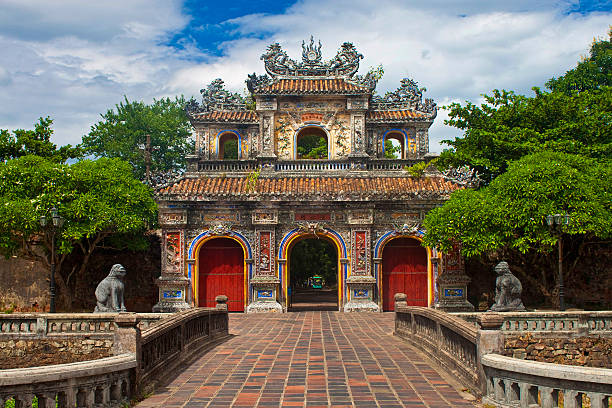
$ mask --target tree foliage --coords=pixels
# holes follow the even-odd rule
[[[590,57],[579,63],[577,67],[558,79],[551,79],[547,84],[554,92],[546,92],[534,87],[534,97],[528,97],[504,90],[493,90],[492,95],[484,95],[485,103],[478,106],[468,101],[464,106],[454,103],[449,106],[449,118],[445,123],[465,131],[462,137],[443,141],[452,147],[441,154],[439,164],[443,167],[468,165],[478,171],[483,177],[486,184],[505,171],[511,161],[517,160],[526,155],[543,151],[555,151],[582,155],[594,158],[609,159],[612,155],[612,88],[610,84],[610,40],[599,40],[592,45]]]
[[[546,87],[556,92],[572,93],[599,89],[605,86],[609,87],[612,86],[612,27],[608,34],[608,40],[595,40],[592,45],[588,57],[579,62],[575,68],[566,72],[566,74],[558,78],[552,78],[546,83]]]
[[[53,120],[49,117],[44,118],[40,117],[38,122],[34,124],[34,129],[30,130],[18,129],[11,132],[8,130],[0,129],[0,161],[5,161],[28,155],[36,155],[41,157],[45,157],[58,162],[64,162],[68,159],[82,157],[82,152],[79,146],[73,147],[70,145],[63,146],[59,148],[49,140],[54,132],[51,127]]]
[[[313,276],[318,275],[323,277],[327,286],[333,286],[337,281],[337,252],[333,244],[323,239],[307,239],[299,242],[291,249],[290,266],[291,281],[293,286],[300,286],[304,285],[308,278]]]
[[[317,134],[307,134],[299,137],[297,149],[298,158],[303,159],[323,159],[328,157],[328,146],[326,138],[322,137]]]
[[[166,98],[155,100],[149,105],[139,101],[130,101],[126,98],[121,102],[101,116],[103,120],[92,126],[91,131],[83,137],[83,145],[87,152],[102,157],[119,158],[131,164],[137,177],[142,180],[145,178],[145,160],[146,136],[151,135],[151,169],[152,173],[184,169],[186,162],[184,156],[193,152],[193,144],[190,140],[191,132],[191,126],[184,109],[186,102],[182,96],[174,99]]]
[[[454,242],[461,242],[464,254],[468,256],[478,255],[506,247],[524,253],[530,251],[549,251],[559,238],[544,224],[544,217],[549,214],[566,213],[570,215],[570,224],[563,228],[563,233],[569,235],[589,235],[604,239],[612,238],[612,166],[608,160],[604,162],[576,155],[554,152],[541,152],[527,156],[510,164],[508,170],[493,181],[490,185],[479,190],[462,190],[455,192],[446,204],[429,212],[423,222],[427,232],[424,241],[426,245],[448,250]]]
[[[401,145],[394,145],[392,141],[392,139],[386,139],[384,142],[384,157],[390,159],[397,159],[401,158],[402,149]]]
[[[85,160],[69,165],[34,156],[26,156],[0,164],[0,252],[7,257],[14,254],[20,254],[51,264],[51,237],[40,225],[40,216],[49,216],[48,210],[55,206],[66,222],[56,235],[57,247],[55,261],[59,273],[57,281],[60,292],[69,308],[71,277],[81,275],[87,266],[88,259],[96,248],[112,238],[114,244],[132,247],[138,245],[138,235],[150,228],[156,222],[156,205],[147,186],[135,179],[128,164],[118,159]],[[63,271],[61,267],[64,260],[76,247],[83,252],[83,260],[78,271]],[[44,249],[43,255],[35,248],[40,244]]]

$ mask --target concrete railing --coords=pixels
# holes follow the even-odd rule
[[[477,393],[481,387],[479,383],[477,338],[478,330],[471,325],[462,320],[440,311],[421,307],[403,307],[395,305],[395,335],[399,336],[414,346],[424,351],[440,365],[457,376],[461,382]]]
[[[612,370],[599,368],[569,366],[516,359],[495,354],[487,354],[480,359],[485,373],[486,391],[483,397],[483,403],[493,405],[497,407],[534,407],[555,408],[561,406],[568,408],[590,407],[595,408],[608,408],[612,398]]]
[[[573,335],[580,336],[594,335],[601,336],[612,336],[612,311],[572,311],[566,312],[552,311],[550,312],[505,312],[501,314],[504,319],[501,329],[503,332],[508,334],[529,332],[563,336]],[[477,317],[483,313],[451,313],[456,316],[470,323],[477,328]]]
[[[117,407],[130,399],[132,387],[133,372],[137,365],[136,355],[132,354],[121,355],[85,362],[19,369],[0,370],[0,403],[4,408],[8,400],[14,400],[14,407],[31,407],[35,397],[39,408],[87,407]]]

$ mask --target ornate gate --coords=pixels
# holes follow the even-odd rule
[[[419,240],[408,238],[396,238],[387,243],[383,249],[382,264],[382,281],[383,311],[394,311],[394,297],[395,293],[405,293],[407,296],[407,304],[410,306],[428,306],[427,298],[428,294],[427,281],[428,283],[427,268],[427,253],[425,248],[421,246]]]
[[[244,311],[244,252],[239,243],[232,239],[226,238],[215,238],[204,243],[199,252],[199,263],[198,302],[199,307],[216,307],[215,296],[223,294],[229,297],[228,306],[228,311]]]

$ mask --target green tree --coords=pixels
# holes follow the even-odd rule
[[[568,93],[599,89],[605,86],[612,86],[612,28],[610,28],[608,35],[608,40],[594,40],[591,47],[588,58],[585,58],[577,64],[576,68],[566,72],[566,74],[558,78],[552,78],[545,84],[551,91]]]
[[[610,239],[612,235],[612,166],[609,161],[601,161],[577,155],[555,152],[541,152],[526,156],[510,164],[507,171],[480,190],[461,190],[454,193],[444,205],[429,212],[424,221],[424,226],[427,231],[423,242],[428,246],[448,250],[454,242],[461,242],[463,254],[469,257],[493,253],[507,254],[510,250],[526,255],[522,277],[538,287],[544,296],[551,297],[549,281],[544,275],[553,268],[528,269],[535,257],[545,257],[556,244],[558,237],[548,229],[544,221],[547,214],[566,213],[570,215],[570,224],[563,227],[564,239],[576,241],[578,246],[593,238]],[[554,256],[550,260],[554,265]],[[571,275],[571,270],[564,273]]]
[[[323,159],[328,157],[328,146],[326,138],[320,136],[316,134],[307,134],[299,138],[297,149],[298,158],[305,159]]]
[[[79,146],[73,147],[70,145],[63,146],[58,149],[57,146],[50,141],[53,131],[51,127],[53,120],[49,117],[44,118],[40,117],[38,122],[34,124],[34,130],[30,130],[18,129],[11,132],[8,130],[0,129],[0,161],[4,161],[28,155],[35,155],[48,158],[58,162],[64,162],[68,159],[82,157],[82,152]]]
[[[401,152],[402,150],[401,145],[394,145],[392,141],[392,139],[386,139],[384,143],[385,148],[384,151],[384,157],[390,159],[396,159],[400,158]]]
[[[156,223],[156,206],[149,188],[133,177],[129,164],[117,159],[84,160],[71,165],[61,164],[36,156],[26,156],[0,164],[0,252],[7,257],[14,254],[41,261],[47,265],[51,263],[51,243],[48,234],[44,234],[39,222],[41,216],[46,215],[51,207],[56,207],[66,222],[56,237],[57,247],[55,262],[57,266],[57,282],[62,308],[70,309],[75,280],[82,276],[88,264],[89,259],[94,250],[104,243],[134,248],[142,244],[138,236]],[[76,247],[83,254],[79,270],[64,271],[61,264]],[[43,252],[36,249],[41,245]]]
[[[145,153],[147,138],[150,134],[151,168],[152,173],[184,169],[186,162],[184,156],[194,152],[193,143],[190,139],[191,133],[191,126],[184,109],[186,102],[183,96],[174,99],[166,98],[155,100],[149,105],[139,101],[129,101],[126,96],[123,101],[102,115],[103,120],[92,126],[90,132],[83,137],[83,146],[87,152],[102,157],[119,158],[131,164],[137,177],[141,180],[145,180]]]
[[[465,131],[462,137],[443,141],[452,147],[442,153],[438,164],[443,167],[467,165],[477,170],[482,176],[486,184],[505,171],[510,162],[529,154],[544,151],[556,151],[584,155],[589,157],[606,159],[612,157],[612,90],[610,79],[611,52],[609,40],[600,40],[593,43],[590,57],[558,79],[551,79],[547,84],[553,92],[546,92],[534,87],[534,97],[528,97],[504,90],[493,90],[492,95],[484,95],[485,102],[479,106],[468,102],[463,106],[457,103],[449,105],[449,118],[445,123]]]
[[[299,242],[292,248],[290,260],[290,272],[292,285],[296,286],[300,286],[306,282],[308,278],[316,275],[323,276],[327,286],[333,286],[337,281],[337,251],[331,243],[323,239],[307,239]]]

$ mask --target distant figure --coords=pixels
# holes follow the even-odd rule
[[[102,280],[98,285],[95,291],[95,294],[97,302],[94,312],[121,312],[126,311],[124,303],[124,284],[123,280],[126,274],[125,268],[120,264],[115,264],[112,267],[107,277]]]
[[[501,262],[494,268],[497,274],[495,298],[495,304],[491,306],[490,311],[504,312],[507,311],[526,311],[521,299],[522,286],[518,278],[513,275],[510,270],[507,262]]]

